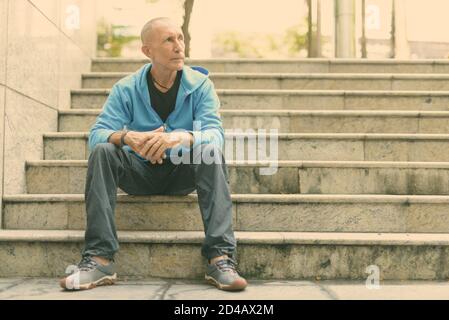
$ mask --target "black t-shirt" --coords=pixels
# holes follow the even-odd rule
[[[164,123],[165,122],[170,113],[174,110],[176,102],[177,95],[179,88],[182,74],[182,70],[178,71],[175,81],[172,87],[165,93],[158,90],[152,80],[151,73],[150,74],[151,68],[150,68],[147,74],[147,79],[151,105],[160,117]]]

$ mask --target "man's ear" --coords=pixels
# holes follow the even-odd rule
[[[146,46],[142,46],[141,49],[142,52],[146,57],[151,58],[150,55],[151,57],[151,48],[149,46],[145,45]]]

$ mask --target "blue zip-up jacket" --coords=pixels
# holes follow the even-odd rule
[[[224,132],[221,119],[218,112],[220,103],[212,82],[206,75],[187,66],[183,67],[181,81],[177,96],[175,108],[164,123],[151,105],[146,75],[152,64],[148,63],[136,72],[118,81],[113,87],[104,105],[101,113],[90,131],[89,138],[89,148],[91,152],[98,143],[106,143],[112,133],[121,130],[126,126],[127,130],[140,132],[151,131],[163,126],[166,132],[182,129],[192,133],[194,137],[193,149],[202,144],[213,144],[222,151],[224,143]],[[130,147],[125,146],[126,151],[135,152]],[[146,160],[135,153],[141,160]]]

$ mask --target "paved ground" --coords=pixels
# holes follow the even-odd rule
[[[368,289],[364,282],[332,281],[262,281],[258,280],[250,281],[250,285],[244,292],[232,293],[220,291],[201,281],[170,280],[162,279],[128,280],[123,279],[113,286],[101,287],[91,290],[79,292],[67,292],[60,289],[56,279],[0,278],[0,299],[35,299],[46,300],[111,299],[136,299],[140,300],[149,299],[158,300],[234,300],[245,299],[249,300],[268,299],[280,300],[341,299],[449,299],[449,282],[410,281],[400,282],[381,282],[379,289]]]

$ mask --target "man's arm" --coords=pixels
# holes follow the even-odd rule
[[[168,134],[157,134],[157,137],[152,135],[146,141],[141,150],[141,155],[153,163],[163,154],[167,148],[172,148],[181,144],[183,148],[192,149],[203,144],[212,144],[222,150],[224,145],[224,132],[221,119],[218,112],[220,105],[219,100],[211,80],[207,79],[202,86],[195,101],[193,131],[175,131]],[[179,143],[172,143],[176,141]]]
[[[131,121],[131,113],[128,106],[121,95],[120,88],[116,85],[114,85],[103,107],[103,109],[90,131],[89,138],[89,149],[92,151],[98,143],[104,143],[111,142],[115,144],[120,145],[120,136],[117,144],[117,135],[120,135],[125,125],[129,124]]]
[[[200,97],[194,108],[194,119],[193,130],[188,132],[193,135],[193,148],[194,148],[202,144],[212,144],[216,146],[220,149],[223,149],[224,143],[224,132],[221,119],[219,114],[220,102],[218,97],[215,91],[214,86],[211,80],[207,79],[203,85]]]
[[[181,146],[183,147],[190,148],[194,143],[194,136],[189,132],[175,131],[170,133],[160,132],[156,132],[150,133],[146,135],[144,141],[142,141],[142,145],[139,145],[139,154],[150,161],[153,164],[157,162],[162,159],[165,159],[165,151],[168,149],[177,147]]]

